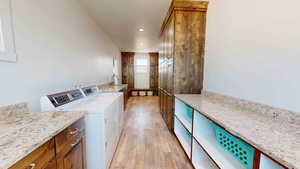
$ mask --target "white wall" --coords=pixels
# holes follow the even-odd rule
[[[0,105],[5,105],[20,102],[29,102],[31,110],[39,110],[39,100],[40,96],[50,93],[70,89],[80,83],[98,83],[107,82],[112,75],[113,63],[113,56],[117,56],[120,60],[120,51],[103,31],[95,23],[77,3],[75,0],[13,0],[13,10],[16,39],[16,48],[18,56],[18,63],[8,63],[0,62],[0,75],[1,79],[0,86]],[[0,0],[0,4],[5,0]]]
[[[246,99],[296,111],[300,111],[300,75],[300,13],[299,11],[300,1],[296,0],[289,0],[285,1],[273,0],[210,0],[208,16],[205,73],[204,86],[205,90],[213,91],[237,97]]]

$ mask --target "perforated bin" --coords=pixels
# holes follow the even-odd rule
[[[211,122],[213,123],[211,123],[215,130],[216,138],[219,145],[221,146],[233,155],[236,159],[240,161],[240,163],[244,165],[247,169],[252,169],[253,167],[254,152],[254,148],[245,142],[235,137],[226,131],[215,123]]]
[[[193,114],[193,108],[192,108],[184,103],[177,99],[175,99],[175,114],[181,117],[183,117],[191,123],[192,122]]]

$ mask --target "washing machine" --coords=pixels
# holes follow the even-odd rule
[[[85,88],[47,95],[42,97],[40,101],[41,103],[41,107],[43,111],[53,111],[57,110],[62,111],[86,111],[87,113],[85,117],[86,141],[86,155],[87,169],[108,169],[112,160],[113,156],[115,152],[125,123],[123,99],[123,93],[101,93],[93,86],[91,87]]]

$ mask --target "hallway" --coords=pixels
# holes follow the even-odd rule
[[[192,169],[192,167],[176,139],[168,130],[159,112],[159,98],[155,96],[149,96],[145,97],[131,97],[129,100],[127,109],[129,118],[127,122],[117,150],[111,165],[110,169]]]

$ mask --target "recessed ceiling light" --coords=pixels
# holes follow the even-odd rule
[[[139,31],[142,32],[145,30],[142,28],[140,28]]]

